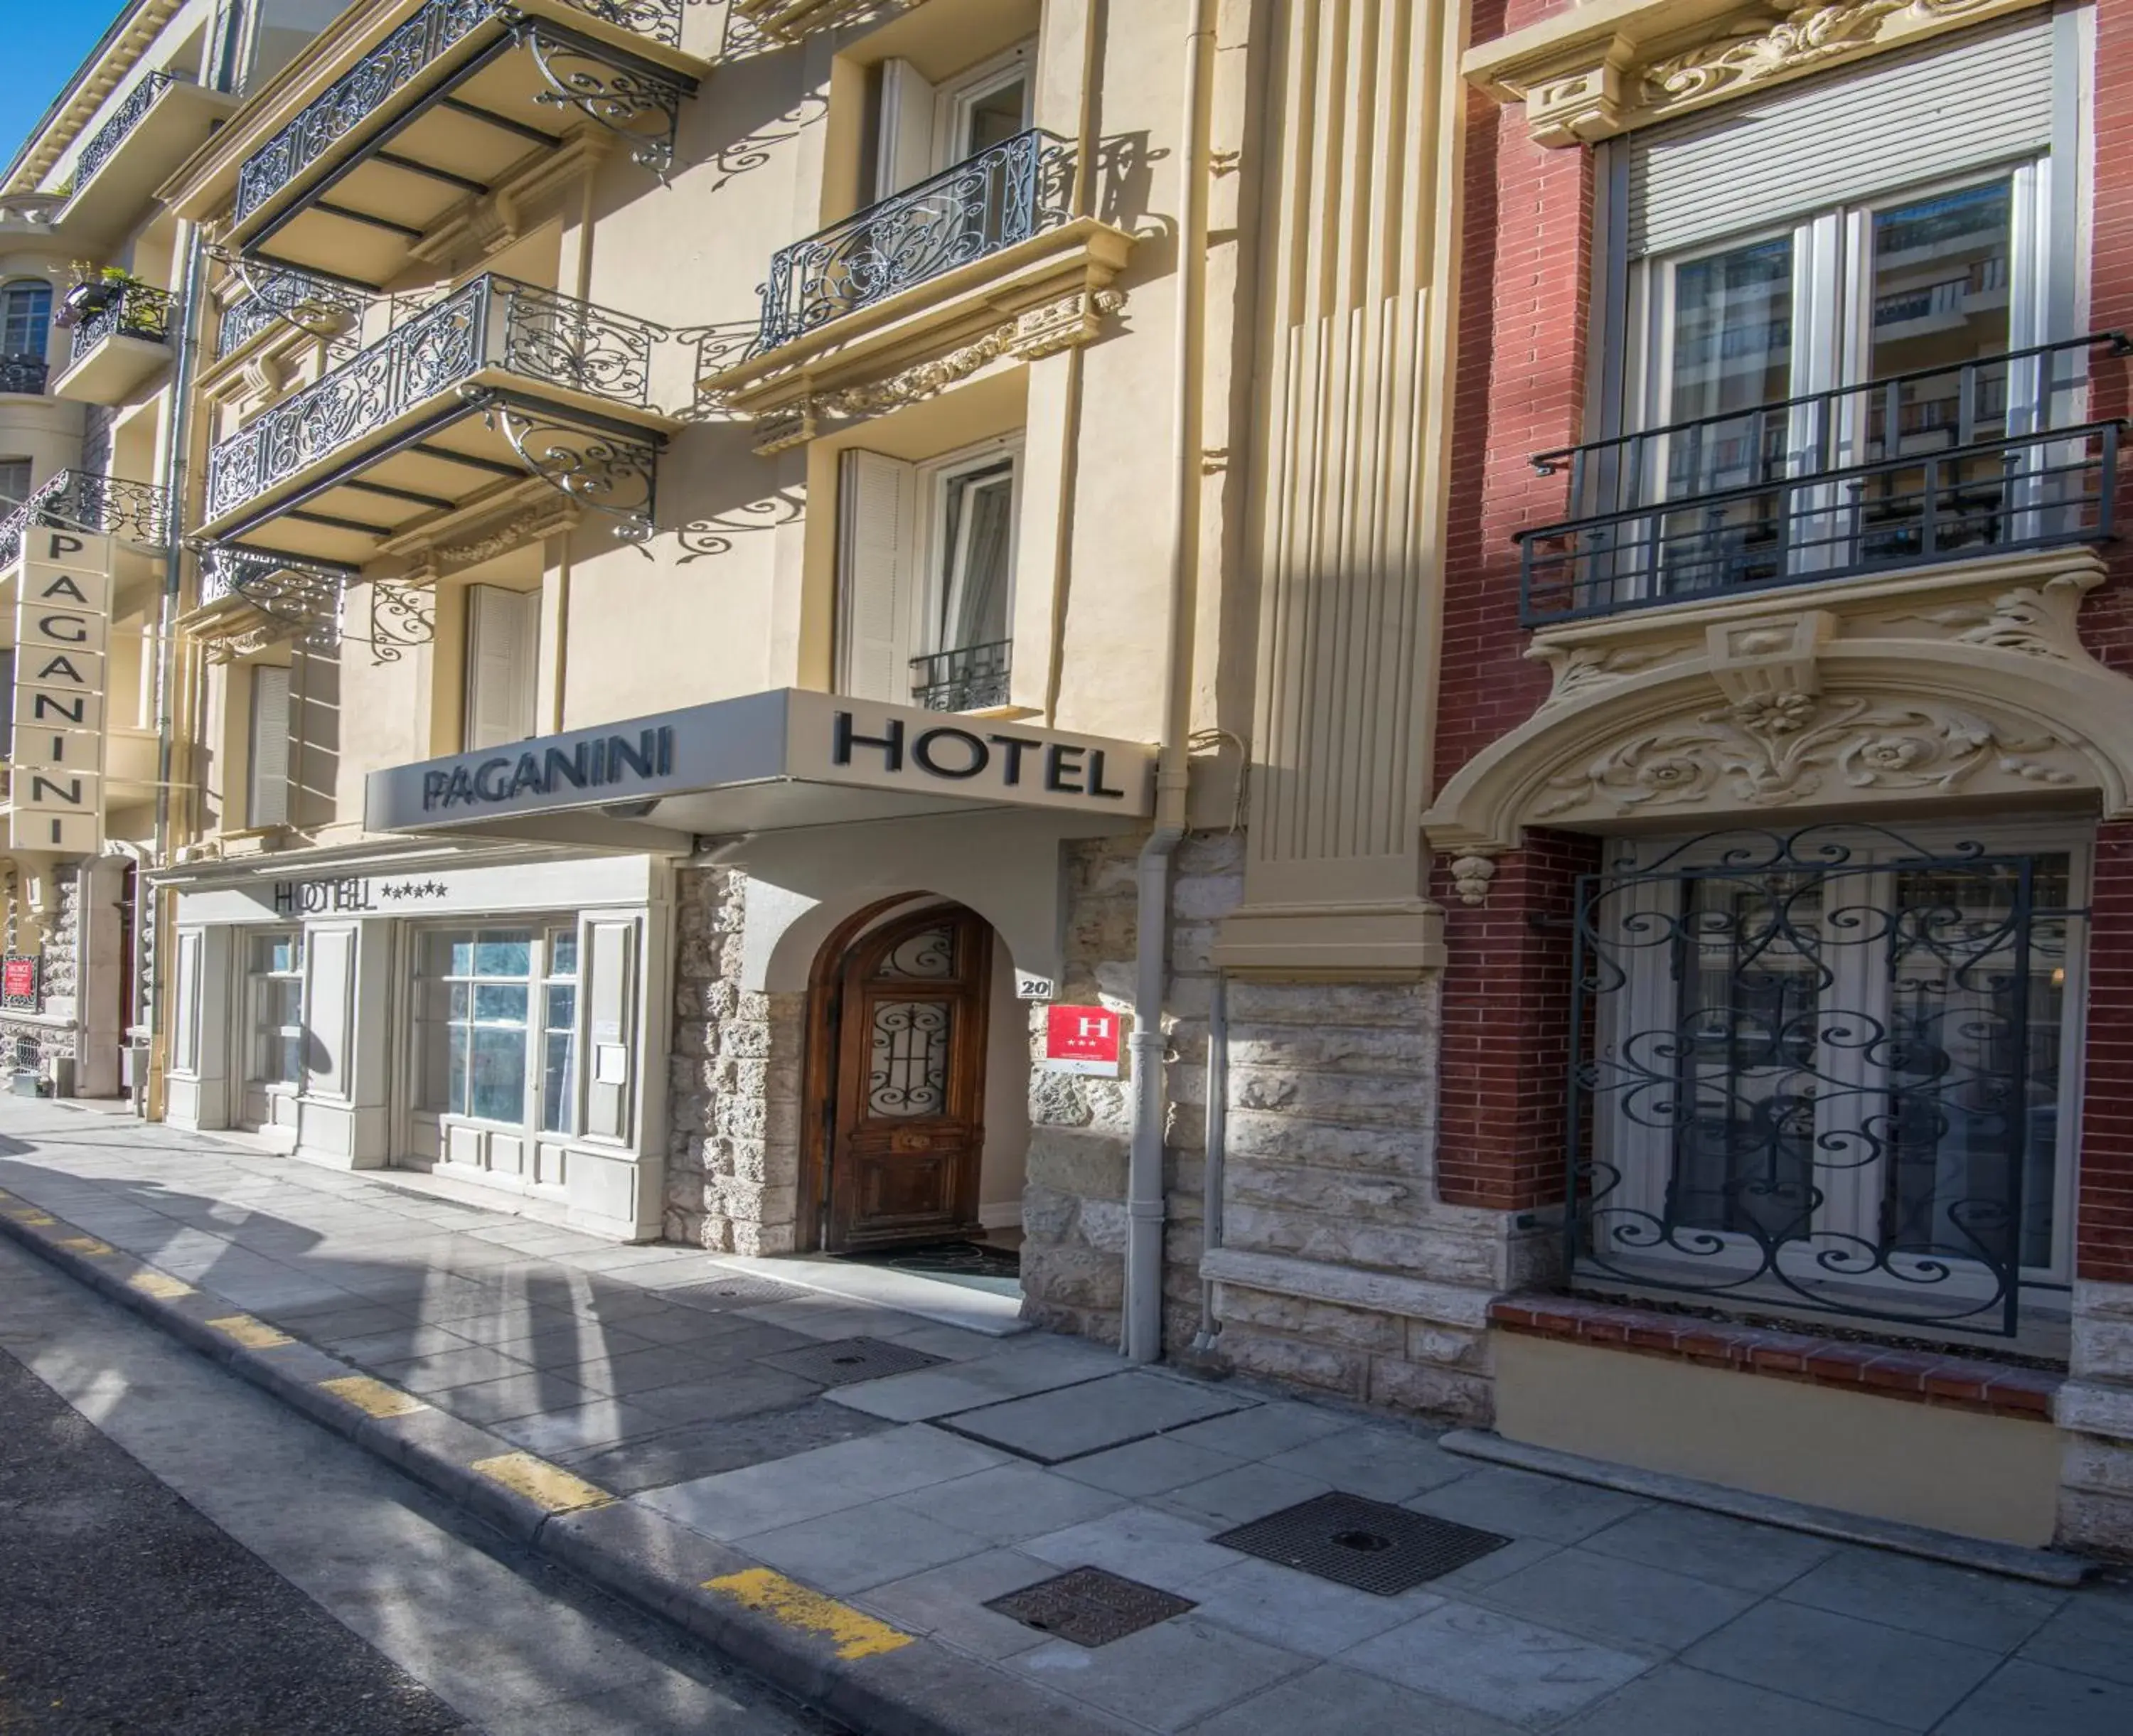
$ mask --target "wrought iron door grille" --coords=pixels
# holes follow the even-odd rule
[[[1004,705],[1009,702],[1012,641],[1000,641],[918,656],[910,660],[912,704],[927,709],[946,712],[972,710]]]
[[[488,367],[629,406],[648,407],[652,353],[662,330],[628,315],[487,273],[445,296],[314,382],[266,411],[210,450],[207,469],[207,512],[213,517],[230,512]],[[630,450],[632,462],[648,463],[649,446]],[[543,423],[532,431],[532,444],[555,432]]]
[[[20,507],[0,523],[0,571],[13,565],[21,555],[24,531],[32,525],[89,530],[155,547],[167,544],[170,534],[169,498],[160,487],[79,469],[59,471],[36,488]]]
[[[1519,532],[1521,618],[1534,627],[1707,596],[2020,550],[2107,541],[2115,536],[2115,490],[2122,420],[2087,416],[2091,363],[2133,356],[2133,339],[2113,331],[1741,409],[1538,455],[1530,461],[1543,475],[1567,472],[1569,515],[1559,522]]]
[[[108,120],[92,136],[79,152],[75,171],[75,186],[77,192],[96,173],[168,88],[177,80],[169,72],[151,71],[137,84]]]
[[[762,296],[762,322],[755,350],[771,351],[831,320],[1032,238],[1069,219],[1073,151],[1066,142],[1041,129],[1028,129],[775,253]]]
[[[1702,1297],[2013,1336],[2027,1273],[2053,1267],[2057,1238],[2059,1060],[2068,963],[2084,911],[2070,906],[2068,856],[1999,852],[1976,841],[1929,849],[1880,828],[1713,834],[1579,879],[1576,906],[1567,1147],[1567,1256],[1577,1277]]]
[[[107,339],[118,334],[151,342],[167,344],[176,301],[172,293],[135,281],[113,286],[102,305],[77,316],[74,324],[70,361],[78,363]]]

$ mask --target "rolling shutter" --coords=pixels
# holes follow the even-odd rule
[[[2031,14],[2018,23],[1860,63],[1837,76],[1804,80],[1630,137],[1627,238],[1632,258],[1764,228],[1790,217],[2049,151],[2052,137],[2054,31],[2049,14]]]
[[[288,823],[291,717],[291,671],[286,668],[261,666],[251,670],[251,724],[249,748],[248,826],[255,829]]]
[[[855,450],[844,454],[840,495],[840,690],[850,695],[904,704],[910,697],[908,661],[914,584],[916,466],[879,454]]]

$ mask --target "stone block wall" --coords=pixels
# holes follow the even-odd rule
[[[2078,1280],[2073,1289],[2072,1339],[2068,1378],[2058,1394],[2055,1412],[2064,1440],[2058,1541],[2065,1546],[2133,1560],[2133,1285]]]
[[[671,1059],[669,1131],[662,1233],[666,1239],[718,1251],[754,1256],[791,1253],[795,1247],[799,1174],[799,1123],[805,996],[746,992],[738,987],[746,877],[732,868],[691,868],[677,874],[674,1037]]]

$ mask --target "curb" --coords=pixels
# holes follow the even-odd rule
[[[741,1551],[589,1485],[498,1436],[372,1379],[363,1371],[14,1195],[0,1193],[0,1233],[205,1356],[560,1565],[691,1636],[795,1699],[872,1736],[1118,1736],[1126,1727],[800,1585]],[[323,1383],[361,1382],[417,1407],[383,1416]]]

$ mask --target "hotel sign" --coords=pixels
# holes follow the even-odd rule
[[[789,688],[392,769],[369,777],[365,822],[373,830],[420,830],[528,815],[609,809],[618,818],[638,818],[661,800],[780,784],[846,787],[912,795],[936,808],[943,797],[985,805],[1034,806],[1140,818],[1152,809],[1153,750],[1146,744],[1064,733],[1010,720],[950,714]]]
[[[15,681],[11,698],[12,735],[8,840],[11,849],[94,856],[103,849],[103,729],[111,596],[111,537],[46,527],[26,528],[16,614]]]

